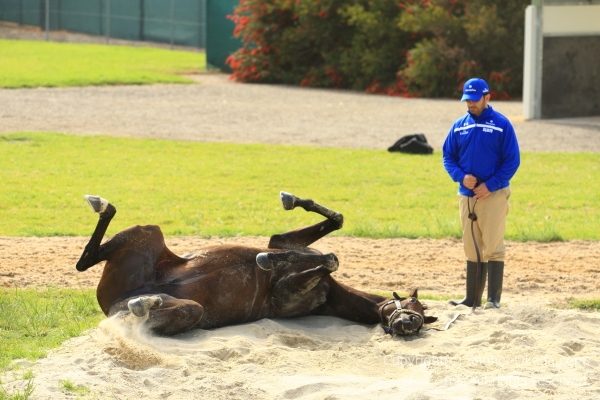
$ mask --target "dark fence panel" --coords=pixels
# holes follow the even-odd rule
[[[50,1],[50,30],[65,30],[78,32],[95,35],[102,35],[104,32],[102,28],[103,16],[103,0],[57,0],[55,1]]]
[[[149,41],[201,48],[206,48],[206,0],[49,0],[0,0],[0,20],[26,25],[38,26],[42,29],[46,29],[46,4],[49,4],[49,30],[64,30],[127,40]]]
[[[206,50],[207,62],[210,66],[218,68],[227,71],[231,70],[225,63],[227,57],[241,47],[243,43],[238,39],[233,37],[234,23],[226,17],[232,14],[235,7],[239,4],[239,0],[207,0],[207,29],[208,33]]]

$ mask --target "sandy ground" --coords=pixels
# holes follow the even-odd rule
[[[503,306],[500,310],[473,310],[463,307],[452,307],[441,301],[427,301],[429,313],[441,318],[433,327],[441,328],[458,313],[459,317],[447,331],[424,330],[417,338],[394,339],[384,334],[379,326],[365,326],[330,317],[309,317],[290,320],[266,320],[208,331],[198,330],[172,338],[160,338],[146,333],[137,318],[106,318],[99,327],[67,342],[36,363],[21,360],[14,363],[17,369],[0,376],[6,390],[15,392],[24,388],[23,371],[30,370],[34,375],[34,399],[73,399],[75,394],[64,389],[64,381],[81,388],[83,398],[104,399],[362,399],[366,398],[423,400],[428,399],[597,399],[600,394],[597,372],[600,367],[600,314],[562,308],[570,297],[598,297],[600,293],[600,242],[578,242],[560,243],[509,243]],[[459,242],[452,240],[366,239],[337,237],[321,239],[315,247],[338,254],[341,268],[333,274],[340,280],[358,288],[399,289],[419,287],[422,293],[458,294],[463,292],[462,251]],[[81,274],[73,268],[87,238],[16,238],[0,237],[0,284],[10,287],[94,287],[103,267],[96,266]],[[268,238],[248,237],[209,240],[187,237],[167,238],[168,247],[180,254],[196,250],[209,243],[234,243],[263,246]]]
[[[451,399],[597,399],[599,395],[598,368],[600,314],[544,308],[533,301],[512,304],[500,310],[473,313],[465,308],[450,310],[443,304],[431,302],[431,309],[445,321],[456,311],[461,316],[448,331],[425,331],[416,339],[392,339],[376,327],[358,325],[330,317],[308,317],[289,320],[267,320],[210,331],[196,331],[174,338],[154,338],[139,328],[139,321],[107,319],[98,328],[68,342],[35,364],[22,362],[21,367],[33,369],[36,387],[34,398],[49,399],[95,398],[100,399],[315,399],[404,399],[408,400]],[[62,389],[64,381],[81,387],[85,394],[77,396]]]
[[[600,297],[600,243],[579,241],[562,243],[508,243],[503,309],[472,312],[464,308],[452,308],[443,302],[429,301],[431,312],[440,317],[439,328],[457,312],[462,315],[447,332],[427,331],[413,339],[393,339],[384,335],[379,327],[361,326],[334,318],[316,317],[282,321],[268,320],[210,331],[196,331],[171,339],[152,337],[139,328],[139,321],[106,319],[100,326],[68,342],[38,362],[17,361],[18,371],[0,375],[0,379],[9,391],[23,387],[23,370],[33,370],[35,389],[33,399],[70,399],[78,397],[62,388],[63,380],[84,387],[81,397],[97,399],[362,399],[367,398],[424,400],[429,399],[598,399],[600,388],[597,377],[600,369],[600,314],[561,309],[568,298]],[[103,134],[203,141],[256,142],[385,149],[401,136],[416,132],[425,133],[437,152],[452,120],[464,111],[460,102],[449,100],[400,99],[356,93],[231,83],[225,75],[195,75],[196,85],[0,90],[0,131],[57,131],[78,134]],[[336,278],[357,288],[406,290],[418,286],[423,293],[462,294],[464,279],[461,243],[451,240],[366,239],[334,237],[321,240],[315,247],[338,254],[340,265]],[[73,268],[88,238],[26,238],[0,237],[0,286],[14,288],[55,286],[62,287],[95,287],[103,266],[79,273]],[[495,103],[496,108],[513,119],[523,151],[600,151],[600,118],[541,121],[523,121],[520,101]],[[192,252],[209,243],[224,242],[264,245],[268,239],[251,237],[208,240],[190,237],[167,237],[167,245],[178,254]]]

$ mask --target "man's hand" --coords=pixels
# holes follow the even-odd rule
[[[491,193],[487,187],[485,183],[481,182],[478,186],[471,190],[473,190],[474,191],[476,200],[477,199],[484,199],[488,197]]]
[[[471,190],[472,190],[476,187],[477,183],[477,178],[474,176],[470,174],[466,174],[463,179],[463,185],[467,188]]]

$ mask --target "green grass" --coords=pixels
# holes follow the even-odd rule
[[[418,296],[419,300],[445,301],[462,297],[463,296],[458,295],[442,294],[431,293],[419,291]],[[369,290],[370,293],[388,298],[392,298],[394,290],[371,289],[373,290]],[[402,297],[408,297],[409,293],[407,291],[397,290],[396,291],[397,294]]]
[[[600,299],[571,299],[568,303],[569,308],[574,308],[582,310],[595,311],[600,311]]]
[[[63,392],[70,394],[72,394],[78,397],[84,396],[89,393],[90,393],[90,389],[82,385],[77,385],[72,382],[68,380],[61,380],[60,383],[61,388]]]
[[[1,288],[0,296],[0,371],[6,368],[13,359],[25,359],[34,360],[45,355],[48,349],[58,346],[66,339],[80,335],[82,331],[95,327],[104,316],[97,305],[93,290],[55,289],[36,290],[30,289],[13,289]]]
[[[0,400],[26,400],[30,398],[34,391],[35,387],[32,373],[29,371],[23,375],[22,382],[22,389],[18,389],[8,390],[4,388],[2,383],[0,380]]]
[[[13,40],[0,40],[0,87],[13,88],[46,86],[50,87],[96,85],[168,83],[186,83],[191,81],[181,75],[187,73],[196,73],[206,70],[205,53],[180,51],[143,47],[118,46],[91,44],[82,44]]]
[[[166,235],[230,236],[235,235],[270,235],[318,222],[319,216],[301,211],[283,212],[277,196],[281,189],[312,198],[346,215],[344,228],[335,234],[375,238],[392,237],[460,237],[460,228],[458,219],[456,187],[443,170],[440,156],[414,156],[389,153],[381,150],[344,149],[269,145],[248,145],[80,136],[36,133],[0,134],[0,236],[90,235],[97,219],[81,198],[84,193],[100,194],[115,204],[119,211],[108,231],[110,235],[134,224],[159,224]],[[577,239],[600,240],[600,153],[530,153],[523,155],[522,165],[512,184],[511,208],[507,228],[507,238],[520,241],[533,240],[544,241]]]

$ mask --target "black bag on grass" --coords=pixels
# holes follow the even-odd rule
[[[389,152],[399,152],[413,154],[432,154],[433,150],[432,146],[428,143],[426,138],[424,134],[418,133],[420,134],[414,134],[403,136],[392,145],[388,149]]]

